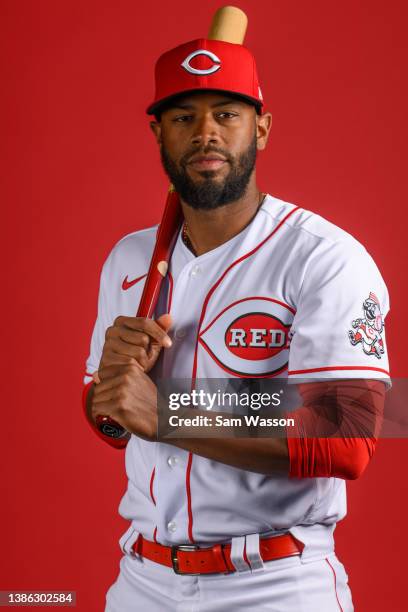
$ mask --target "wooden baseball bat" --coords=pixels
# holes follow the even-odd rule
[[[162,283],[167,274],[168,266],[177,236],[183,221],[183,215],[178,194],[170,184],[164,211],[157,235],[156,241],[144,287],[137,312],[136,317],[152,318],[156,307]],[[217,10],[213,17],[207,39],[229,42],[242,45],[245,37],[248,20],[246,15],[241,9],[231,6],[224,6]],[[116,438],[126,438],[128,432],[108,416],[100,416],[96,419],[98,428],[106,435]]]
[[[169,190],[163,215],[157,235],[155,246],[136,317],[152,317],[156,306],[161,284],[167,273],[168,265],[177,235],[183,220],[183,216],[178,195],[171,184]],[[248,21],[246,15],[241,9],[231,6],[226,6],[217,10],[211,24],[208,39],[225,41],[239,44],[243,44]]]

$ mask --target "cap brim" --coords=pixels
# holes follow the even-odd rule
[[[146,109],[146,113],[152,115],[159,114],[172,105],[172,104],[176,99],[192,94],[197,94],[207,92],[223,93],[233,98],[236,98],[254,106],[255,106],[257,114],[261,114],[262,110],[263,102],[257,99],[247,95],[222,89],[206,88],[194,88],[196,89],[186,90],[169,96],[153,103]]]

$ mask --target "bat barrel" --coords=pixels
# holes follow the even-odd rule
[[[248,21],[246,14],[239,8],[231,6],[224,6],[217,10],[213,18],[208,35],[208,39],[217,40],[238,44],[242,44],[245,38]]]

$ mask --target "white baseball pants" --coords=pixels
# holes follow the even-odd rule
[[[192,576],[178,575],[171,569],[146,559],[141,560],[126,553],[121,559],[119,576],[107,593],[105,612],[293,612],[350,612],[354,610],[346,573],[343,566],[333,552],[324,559],[302,563],[299,556],[264,562],[261,568],[251,571],[223,574]]]

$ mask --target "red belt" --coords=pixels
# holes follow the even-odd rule
[[[218,544],[208,548],[200,548],[194,545],[166,546],[144,539],[141,534],[132,547],[133,551],[142,557],[166,566],[172,568],[175,573],[192,575],[236,572],[235,568],[231,561],[231,544]],[[269,561],[302,554],[303,545],[289,533],[281,535],[260,539],[259,544],[260,555],[263,561]],[[244,559],[249,564],[244,548]]]

